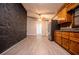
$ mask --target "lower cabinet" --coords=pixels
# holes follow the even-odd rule
[[[72,54],[79,55],[79,33],[73,32],[68,32],[58,31],[54,31],[57,32],[61,32],[61,36],[58,35],[58,33],[55,33],[55,40],[61,47],[65,48],[68,52]]]
[[[75,55],[79,54],[79,43],[74,41],[70,41],[69,49],[70,47],[69,51],[73,54],[77,54]]]
[[[60,46],[61,44],[61,33],[59,32],[55,32],[55,36],[54,34],[55,38],[55,42],[59,44]]]
[[[69,40],[64,38],[62,40],[62,45],[67,51],[69,48]]]
[[[55,41],[59,44],[61,45],[61,37],[60,36],[55,38],[57,39]]]
[[[61,38],[62,36],[62,47],[64,47],[67,51],[69,48],[69,32],[60,32],[62,33]]]

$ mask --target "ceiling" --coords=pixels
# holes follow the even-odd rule
[[[63,3],[23,3],[24,8],[28,11],[26,12],[30,11],[36,14],[40,15],[48,15],[50,18],[52,14],[52,17],[56,14],[58,10],[62,7]],[[48,16],[46,16],[46,17],[47,17]]]

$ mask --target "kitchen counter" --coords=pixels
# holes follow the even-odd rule
[[[79,32],[79,28],[62,28],[59,30],[56,31],[61,31],[72,32]]]
[[[56,43],[57,43],[66,50],[70,53],[72,54],[79,55],[79,29],[77,28],[62,28],[59,30],[55,31],[54,36],[55,39],[54,39]]]

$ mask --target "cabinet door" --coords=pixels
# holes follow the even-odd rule
[[[70,46],[69,44],[70,49],[69,50],[71,53],[79,55],[79,43],[74,41],[70,41]]]
[[[75,8],[78,4],[79,3],[69,3],[67,6],[67,11],[69,11]]]
[[[56,36],[55,39],[56,42],[60,45],[61,45],[61,37],[60,36]]]
[[[56,31],[54,35],[55,35],[55,42],[61,45],[61,32],[57,31]]]
[[[69,40],[64,38],[62,38],[62,45],[67,51],[69,48]]]

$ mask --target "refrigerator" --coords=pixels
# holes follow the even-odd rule
[[[60,28],[60,27],[57,20],[51,20],[51,22],[49,22],[48,27],[48,38],[50,41],[54,41],[54,34],[55,30],[59,30]]]

